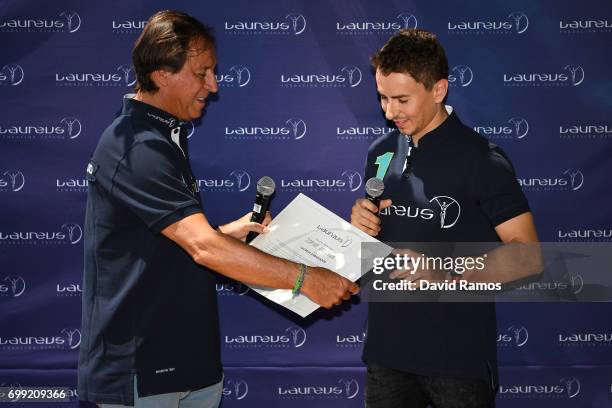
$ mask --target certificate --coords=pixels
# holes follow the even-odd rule
[[[393,249],[363,232],[303,194],[299,195],[285,207],[273,220],[269,225],[269,232],[257,236],[251,243],[254,247],[272,255],[310,266],[327,268],[354,282],[367,272],[362,262],[361,243],[379,243],[368,248],[376,247],[376,254],[367,253],[367,258],[387,256]],[[268,299],[285,307],[304,318],[320,306],[301,294],[295,295],[289,289],[271,289],[255,286],[250,286],[257,292]],[[308,279],[307,273],[304,280]]]

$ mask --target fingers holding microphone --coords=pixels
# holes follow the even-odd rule
[[[380,179],[373,177],[366,182],[365,193],[365,198],[356,200],[351,212],[351,224],[371,236],[377,236],[380,231],[380,227],[381,221],[378,215],[379,211],[384,209],[392,205],[392,201],[388,199],[382,200],[380,198],[384,191],[384,183]]]

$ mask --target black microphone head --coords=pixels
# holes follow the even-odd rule
[[[373,178],[368,179],[365,185],[365,190],[366,194],[373,198],[378,198],[383,194],[384,190],[384,185],[383,181],[375,177],[371,177]]]
[[[264,196],[269,196],[273,194],[275,190],[275,184],[274,180],[270,177],[269,176],[265,176],[261,178],[260,178],[258,182],[257,183],[257,193],[258,193]]]

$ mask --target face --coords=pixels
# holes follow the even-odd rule
[[[377,89],[380,96],[381,105],[387,119],[394,122],[401,133],[418,138],[437,127],[436,118],[446,94],[446,80],[440,80],[428,91],[423,84],[416,81],[413,77],[406,73],[398,73],[394,72],[386,75],[377,69],[376,74]]]
[[[181,120],[187,121],[199,118],[205,105],[205,101],[209,94],[218,92],[218,87],[214,71],[216,64],[216,56],[213,48],[201,40],[193,43],[183,66],[180,71],[173,73],[165,73],[165,85],[161,88],[164,92],[163,99],[166,110]]]

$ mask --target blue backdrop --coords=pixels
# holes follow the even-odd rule
[[[257,178],[270,174],[279,188],[272,208],[277,212],[301,191],[346,218],[355,199],[363,195],[363,165],[368,144],[389,130],[379,105],[368,59],[397,29],[416,27],[436,32],[447,51],[451,70],[449,100],[464,121],[505,149],[511,158],[534,213],[542,241],[612,241],[610,172],[612,89],[610,44],[612,39],[612,2],[595,0],[485,1],[266,1],[227,0],[223,2],[182,1],[179,6],[167,1],[47,2],[6,0],[0,6],[0,147],[0,385],[69,387],[76,402],[76,365],[79,342],[82,263],[82,226],[86,195],[85,167],[101,133],[119,111],[123,94],[130,92],[135,79],[131,64],[131,48],[148,17],[157,10],[178,7],[214,27],[218,41],[218,96],[208,104],[203,119],[194,122],[189,148],[207,216],[214,223],[228,222],[251,209]],[[350,305],[303,320],[269,304],[238,283],[220,279],[217,287],[221,310],[223,361],[227,370],[223,406],[361,406],[363,402],[364,370],[360,360],[366,305],[355,299]],[[603,407],[612,403],[612,306],[607,303],[584,304],[502,304],[498,306],[498,339],[501,381],[498,399],[500,407]]]

